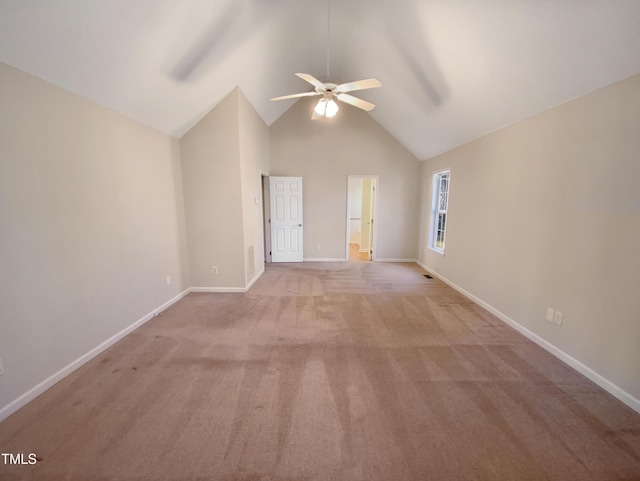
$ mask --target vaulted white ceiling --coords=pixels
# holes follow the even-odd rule
[[[299,71],[338,83],[376,76],[384,87],[356,94],[378,105],[370,115],[422,160],[500,128],[629,76],[640,73],[640,0],[365,0],[331,0],[328,36],[327,0],[0,0],[0,60],[179,138],[238,84],[267,124],[272,124],[295,101],[269,102],[270,97],[311,90],[311,86],[294,76]],[[330,79],[326,79],[328,37],[330,41]]]

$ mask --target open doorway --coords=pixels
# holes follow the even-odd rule
[[[377,191],[379,179],[377,175],[348,175],[346,246],[346,259],[353,262],[376,260],[375,250],[376,230],[375,215],[377,208]]]

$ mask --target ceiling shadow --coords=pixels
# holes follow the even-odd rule
[[[428,45],[423,18],[429,7],[416,0],[399,0],[392,3],[387,0],[331,0],[331,27],[327,41],[331,42],[331,63],[332,79],[324,79],[324,72],[307,72],[322,79],[339,83],[374,76],[383,81],[383,92],[369,94],[378,102],[397,96],[406,96],[408,101],[423,112],[433,111],[441,105],[450,93]],[[291,93],[286,86],[293,85],[293,71],[277,71],[276,65],[290,65],[286,60],[296,57],[302,43],[319,42],[319,37],[308,35],[293,36],[303,30],[324,29],[327,21],[326,14],[321,14],[318,2],[310,0],[228,0],[213,14],[207,28],[190,44],[178,43],[168,67],[168,75],[177,82],[193,82],[216,68],[258,30],[269,25],[288,34],[271,36],[275,43],[268,48],[277,53],[269,71],[258,73],[263,76],[282,79],[283,91],[270,94],[275,96]],[[192,25],[186,24],[179,38],[193,38]],[[326,44],[313,49],[317,54],[326,50]],[[312,58],[303,63],[307,66]]]
[[[168,76],[179,82],[191,82],[196,80],[219,64],[243,43],[248,38],[264,25],[269,22],[281,3],[287,0],[227,0],[222,10],[213,14],[208,26],[193,43],[184,48],[176,48],[168,62]],[[189,37],[191,26],[186,24],[180,37]]]

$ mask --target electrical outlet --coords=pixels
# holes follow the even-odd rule
[[[321,245],[319,244],[317,244],[316,247],[317,250],[320,250],[321,249]]]
[[[171,285],[171,277],[172,276],[168,275],[166,277],[166,285],[169,286]]]
[[[218,273],[218,268],[217,266],[213,266],[212,269],[212,273],[213,275],[217,275]]]
[[[549,322],[554,322],[554,318],[555,310],[549,307],[548,307],[546,311],[546,317],[545,315],[546,320],[551,321]]]
[[[3,375],[5,371],[4,370],[2,359],[0,357],[0,375]]]
[[[561,312],[557,311],[555,311],[553,322],[557,325],[560,326],[562,325],[563,318],[563,314]]]

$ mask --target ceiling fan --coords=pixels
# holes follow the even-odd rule
[[[342,84],[338,85],[334,83],[326,82],[321,82],[311,75],[304,73],[296,73],[295,75],[311,84],[315,87],[315,91],[289,95],[279,97],[271,98],[272,101],[311,96],[322,96],[315,108],[312,117],[314,120],[324,116],[329,117],[334,117],[339,109],[335,100],[341,101],[367,111],[371,111],[375,108],[374,104],[348,94],[347,92],[372,88],[380,87],[381,83],[377,78],[371,78]]]
[[[275,97],[269,100],[276,101],[295,98],[314,96],[322,96],[314,108],[314,112],[311,118],[313,120],[323,117],[331,118],[335,116],[339,109],[336,100],[344,102],[369,112],[375,108],[374,104],[348,94],[347,92],[351,92],[359,90],[381,87],[381,82],[376,78],[372,78],[339,84],[328,82],[322,82],[311,75],[306,73],[296,73],[295,75],[309,83],[315,87],[315,91]],[[327,78],[330,78],[330,0],[327,0]]]

